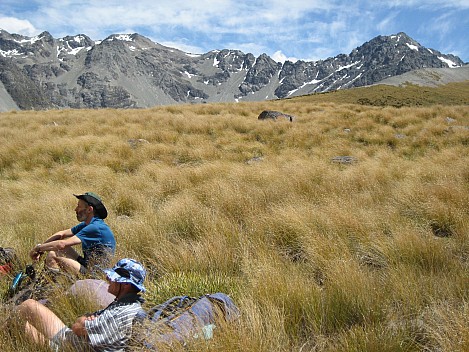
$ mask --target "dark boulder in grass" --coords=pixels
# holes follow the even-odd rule
[[[258,116],[258,120],[267,120],[269,119],[274,120],[281,119],[285,119],[291,122],[295,121],[295,117],[291,115],[276,111],[269,110],[265,110],[261,112],[262,113]]]

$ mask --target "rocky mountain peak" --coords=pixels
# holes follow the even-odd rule
[[[264,53],[256,58],[253,54],[231,49],[213,50],[207,53],[195,55],[161,45],[137,33],[129,34],[113,34],[101,41],[94,41],[84,34],[55,39],[46,31],[35,37],[27,37],[0,30],[0,58],[10,60],[1,66],[0,78],[8,93],[20,108],[50,108],[148,107],[163,104],[243,101],[258,101],[362,86],[376,83],[383,79],[421,68],[436,67],[458,67],[464,64],[458,57],[441,53],[436,50],[426,48],[402,32],[388,36],[378,36],[356,48],[349,54],[342,54],[322,60],[278,63]],[[41,104],[27,104],[27,94],[19,92],[32,91],[36,101],[42,100]],[[35,89],[26,90],[18,86],[18,81]]]

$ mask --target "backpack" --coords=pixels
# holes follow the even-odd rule
[[[17,264],[18,259],[16,255],[15,250],[12,248],[8,248],[0,247],[0,276],[6,275],[12,272],[14,268]]]
[[[34,295],[35,291],[40,292],[40,285],[38,285],[37,274],[35,267],[31,264],[27,264],[25,269],[16,273],[13,277],[11,284],[6,293],[7,302],[17,305],[29,298],[39,298]]]
[[[41,302],[45,302],[53,290],[65,283],[68,286],[70,282],[74,280],[69,274],[63,272],[55,273],[46,270],[45,263],[45,256],[38,263],[28,264],[20,271],[16,271],[13,275],[13,279],[10,286],[5,294],[3,298],[6,302],[14,305],[18,305],[27,299],[32,298]]]
[[[207,340],[213,338],[213,330],[220,327],[224,322],[232,322],[239,318],[240,313],[237,307],[229,296],[223,293],[217,293],[213,294],[208,294],[198,297],[180,296],[176,296],[138,315],[136,319],[140,326],[136,326],[137,333],[132,338],[133,342],[140,346],[143,346],[146,350],[157,351],[159,346],[163,345],[168,346],[175,344],[185,345],[191,339],[203,338]]]

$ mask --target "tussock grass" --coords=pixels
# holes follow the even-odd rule
[[[423,334],[430,344],[433,344],[442,350],[451,350],[464,351],[469,349],[467,323],[469,316],[469,308],[466,301],[462,304],[453,301],[442,302],[434,303],[423,312],[422,317],[424,323]]]
[[[3,218],[0,224],[1,246],[16,248],[23,264],[28,262],[28,249],[54,232],[76,224],[73,193],[95,191],[103,197],[118,244],[116,258],[136,257],[149,269],[147,301],[150,306],[176,295],[198,295],[219,291],[230,294],[243,312],[240,321],[215,331],[215,340],[191,342],[188,347],[173,346],[171,351],[465,351],[468,347],[469,196],[469,108],[465,105],[436,105],[417,107],[366,106],[344,98],[340,92],[274,102],[157,107],[144,110],[73,110],[0,113],[0,201]],[[93,308],[92,302],[75,302],[61,294],[52,307],[68,321]],[[18,327],[12,336],[7,330],[0,331],[0,340],[5,351],[24,351],[33,349]],[[265,109],[278,110],[296,116],[296,121],[257,121],[258,114]],[[340,96],[341,104],[316,99],[325,97]],[[3,316],[12,317],[14,313],[2,306]],[[344,155],[351,158],[349,163],[336,162]],[[1,287],[6,290],[7,282],[2,277]]]

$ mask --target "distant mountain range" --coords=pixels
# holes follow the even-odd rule
[[[459,57],[426,48],[402,32],[394,35],[376,37],[353,50],[349,55],[344,54],[318,61],[277,62],[264,53],[256,58],[251,52],[246,54],[238,50],[214,50],[204,54],[192,54],[158,44],[139,34],[126,35],[114,34],[101,41],[94,41],[84,34],[55,39],[46,31],[35,37],[28,37],[0,30],[0,112],[15,109],[92,108],[144,108],[160,105],[188,103],[254,101],[269,100],[369,85],[422,68],[457,68],[465,65]]]

